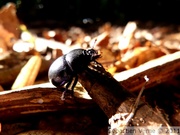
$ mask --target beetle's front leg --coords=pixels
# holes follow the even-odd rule
[[[74,97],[74,88],[76,85],[78,81],[78,78],[77,74],[74,78],[74,80],[71,90],[71,96]]]

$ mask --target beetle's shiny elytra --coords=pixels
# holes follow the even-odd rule
[[[73,96],[73,94],[75,85],[77,84],[78,78],[78,73],[83,72],[84,69],[87,68],[87,67],[91,61],[95,61],[96,59],[100,57],[100,55],[96,50],[92,49],[86,49],[88,50],[82,49],[74,49],[68,53],[56,59],[52,64],[49,69],[48,74],[49,80],[52,84],[58,88],[59,88],[65,85],[66,83],[66,87],[65,90],[62,94],[61,99],[64,100],[65,93],[68,89],[72,82],[72,84],[71,90]]]

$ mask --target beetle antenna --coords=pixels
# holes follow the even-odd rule
[[[94,42],[91,47],[91,49],[94,49],[95,48],[95,44],[97,41],[97,37],[94,41]]]

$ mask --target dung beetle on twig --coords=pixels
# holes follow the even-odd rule
[[[71,86],[72,83],[71,92],[73,97],[74,92],[74,88],[76,85],[78,81],[78,73],[80,73],[84,71],[92,61],[96,61],[100,56],[100,55],[97,50],[91,49],[74,49],[68,53],[56,59],[52,64],[49,69],[48,74],[49,81],[55,86],[58,88],[58,89],[66,84],[65,90],[63,92],[61,98],[63,101],[65,98],[65,94],[70,86]]]

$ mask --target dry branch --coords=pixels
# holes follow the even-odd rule
[[[155,86],[156,85],[167,81],[178,75],[180,75],[180,52],[177,52],[175,53],[163,56],[154,60],[152,60],[146,63],[139,66],[139,67],[118,73],[113,77],[117,78],[115,79],[121,83],[121,85],[129,91],[135,91],[140,90],[144,83],[144,77],[146,74],[149,79],[150,79],[146,87],[146,88]]]
[[[0,92],[0,121],[17,118],[22,116],[24,115],[28,115],[37,113],[52,112],[69,109],[85,108],[95,104],[90,100],[89,100],[81,98],[75,98],[75,100],[71,98],[67,98],[64,102],[60,99],[60,95],[63,93],[61,91],[57,91],[56,88],[42,87],[37,86],[33,88],[32,87],[26,88],[19,90],[11,90]]]
[[[127,118],[127,114],[131,113],[132,107],[136,101],[136,97],[131,93],[126,90],[120,85],[118,81],[113,78],[110,74],[106,72],[104,68],[100,67],[102,66],[96,63],[93,63],[86,71],[79,75],[80,81],[80,82],[85,88],[94,101],[96,102],[105,113],[110,120],[114,115],[115,117],[115,118],[114,122],[117,121],[122,121],[122,120],[123,114],[125,118]],[[134,120],[130,123],[134,126],[144,126],[148,127],[153,126],[158,127],[165,126],[169,126],[169,122],[164,119],[161,115],[156,112],[148,105],[142,101],[141,102],[140,100],[139,105],[133,118]],[[119,118],[118,118],[115,116],[119,116]],[[128,84],[131,85],[131,83]],[[144,82],[145,84],[145,79]]]

